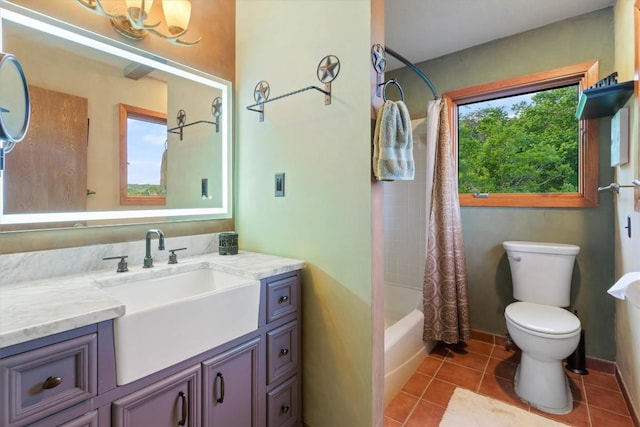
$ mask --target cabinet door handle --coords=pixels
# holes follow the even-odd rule
[[[183,392],[179,392],[178,398],[181,399],[181,419],[178,423],[178,426],[185,426],[186,424],[188,411],[187,410],[187,400],[186,396]]]
[[[289,296],[285,295],[283,296],[281,296],[278,300],[278,304],[283,304],[289,301]]]
[[[281,408],[281,413],[284,414],[288,413],[290,409],[290,407],[286,405],[282,405]]]
[[[220,380],[220,397],[215,400],[219,403],[223,403],[224,399],[225,392],[224,379],[223,375],[219,372],[216,375],[216,380],[214,386],[214,391],[218,390],[217,389],[216,385],[218,381],[218,377]]]
[[[289,351],[289,349],[288,348],[284,348],[282,349],[281,349],[279,353],[279,357],[282,357],[288,355]]]
[[[53,377],[51,376],[46,379],[42,385],[42,388],[46,390],[55,388],[61,384],[63,380],[61,377]]]

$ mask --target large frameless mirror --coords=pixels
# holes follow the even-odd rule
[[[24,69],[31,95],[31,123],[25,138],[5,157],[5,170],[0,173],[0,231],[73,226],[125,224],[133,222],[231,218],[231,84],[226,81],[11,4],[4,4],[1,9],[2,51],[16,55]],[[163,135],[142,132],[128,138],[129,157],[122,155],[121,113],[123,104],[133,111],[151,111],[158,117],[166,117],[167,132]],[[143,191],[160,193],[147,198]],[[123,191],[132,197],[122,197]]]

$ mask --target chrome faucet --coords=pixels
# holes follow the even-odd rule
[[[146,233],[145,244],[146,242],[146,250],[143,267],[148,268],[153,267],[153,259],[151,255],[151,238],[154,234],[158,236],[159,241],[159,245],[158,250],[165,250],[164,241],[164,235],[162,231],[158,229],[149,229]]]

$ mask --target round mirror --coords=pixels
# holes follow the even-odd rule
[[[23,139],[27,131],[30,115],[30,104],[28,87],[22,67],[16,58],[10,54],[0,54],[0,135],[5,153],[11,151],[15,144]]]

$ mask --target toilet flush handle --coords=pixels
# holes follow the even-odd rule
[[[511,255],[513,256],[508,256],[508,258],[517,262],[520,262],[521,261],[521,257],[519,256]]]

